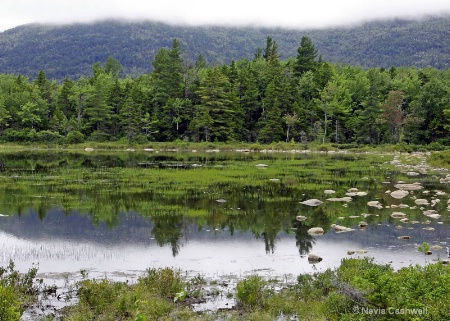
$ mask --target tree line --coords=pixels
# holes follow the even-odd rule
[[[22,75],[0,74],[0,139],[9,142],[29,142],[76,143],[86,141],[118,141],[134,143],[181,140],[189,141],[269,143],[282,141],[334,143],[380,144],[391,143],[429,144],[435,142],[450,146],[450,71],[430,68],[364,68],[329,63],[319,56],[310,38],[302,36],[296,57],[280,58],[277,41],[267,36],[266,46],[255,50],[254,59],[242,59],[226,64],[209,65],[201,55],[194,61],[185,56],[179,41],[174,38],[171,47],[159,49],[151,62],[153,66],[152,72],[133,78],[121,78],[121,63],[112,56],[103,64],[95,63],[91,77],[81,77],[76,80],[66,79],[60,83],[48,79],[42,70],[33,81]]]

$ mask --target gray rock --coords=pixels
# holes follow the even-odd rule
[[[323,235],[324,233],[324,232],[323,228],[319,227],[312,227],[314,228],[310,228],[307,232],[309,233],[307,234],[314,235]]]
[[[401,199],[407,196],[408,194],[409,196],[409,192],[405,190],[400,190],[402,189],[398,190],[397,190],[390,193],[390,194],[393,198],[400,199]]]
[[[323,260],[320,256],[312,254],[309,254],[308,257],[308,262],[311,264],[315,264],[321,262]]]
[[[419,183],[408,184],[404,183],[399,183],[395,185],[394,186],[398,189],[400,189],[410,191],[414,191],[418,190],[423,189],[423,186]]]
[[[367,204],[368,206],[375,207],[379,209],[383,208],[382,204],[378,201],[369,201]]]
[[[338,202],[351,202],[352,200],[352,198],[350,197],[343,197],[341,198],[330,198],[326,199],[329,201]]]
[[[307,200],[299,203],[301,204],[309,206],[318,206],[322,204],[323,202],[317,199],[311,199]]]

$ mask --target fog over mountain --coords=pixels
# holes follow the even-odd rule
[[[67,0],[63,1],[49,0],[25,0],[21,1],[11,0],[3,0],[0,15],[0,32],[26,23],[54,23],[58,24],[87,23],[105,19],[126,19],[132,21],[150,20],[174,24],[185,24],[195,26],[203,25],[279,27],[292,29],[319,28],[347,25],[380,19],[405,18],[409,19],[432,15],[437,15],[450,13],[450,2],[446,0],[368,0],[364,1],[354,0],[337,0],[297,1],[281,0],[274,3],[254,0],[242,1],[235,0],[219,1],[193,0],[189,1],[177,0],[155,1],[130,0],[126,1],[94,0]]]
[[[92,65],[97,62],[103,63],[112,55],[123,65],[123,75],[135,76],[152,71],[152,61],[160,48],[170,46],[174,38],[178,38],[184,51],[183,58],[192,62],[196,60],[201,53],[209,64],[228,63],[244,58],[252,60],[257,48],[265,48],[267,36],[271,37],[277,42],[282,59],[296,56],[302,35],[310,37],[323,59],[333,63],[356,65],[366,68],[399,66],[432,67],[446,70],[450,65],[450,15],[417,20],[400,19],[376,21],[351,27],[300,30],[292,29],[270,28],[194,26],[183,26],[152,22],[128,22],[109,20],[88,24],[54,25],[42,24],[28,24],[0,33],[0,73],[22,74],[34,79],[42,69],[49,78],[61,80],[67,77],[73,78],[92,75]]]

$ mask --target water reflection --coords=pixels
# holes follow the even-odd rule
[[[26,269],[35,261],[46,271],[66,271],[87,268],[105,271],[140,270],[154,266],[173,266],[205,273],[243,273],[262,269],[272,274],[299,273],[312,270],[305,257],[310,253],[319,254],[325,259],[318,265],[319,269],[336,266],[349,250],[367,249],[367,254],[396,265],[422,263],[424,258],[416,249],[423,242],[445,247],[449,243],[447,196],[437,195],[436,190],[448,191],[435,177],[425,175],[414,177],[414,181],[420,181],[428,192],[412,192],[406,199],[393,199],[388,192],[398,180],[413,180],[387,164],[378,156],[324,155],[281,155],[220,153],[216,154],[183,154],[107,153],[23,152],[0,155],[1,172],[0,213],[7,216],[0,216],[0,264],[4,266],[11,258]],[[429,222],[415,203],[416,198],[443,199],[432,208],[442,214],[439,225],[436,220]],[[336,197],[343,197],[350,187],[366,192],[368,196],[354,197],[350,203],[326,201],[325,189],[334,189]],[[401,205],[405,205],[408,218],[418,224],[400,222],[389,215]],[[337,234],[330,227],[335,223],[354,228],[352,232]],[[325,202],[316,208],[298,203],[309,198],[319,198]],[[312,236],[306,231],[317,225],[327,230],[324,236]],[[382,210],[367,206],[367,201],[376,199],[383,204]],[[358,224],[363,219],[370,225],[361,231]],[[398,240],[401,235],[410,235],[410,241]],[[294,219],[299,214],[308,219],[302,222]],[[258,162],[268,164],[264,169],[257,169]],[[433,257],[446,253],[436,249]]]

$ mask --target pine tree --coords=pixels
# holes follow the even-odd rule
[[[85,109],[85,114],[88,119],[88,125],[91,130],[95,130],[101,132],[107,132],[110,128],[110,124],[112,112],[111,107],[107,103],[107,96],[108,88],[111,79],[109,75],[102,74],[97,77],[87,99]]]
[[[174,38],[171,50],[162,47],[157,53],[153,62],[152,62],[154,69],[151,76],[154,78],[154,88],[153,99],[154,103],[160,107],[164,106],[169,98],[182,98],[184,93],[183,88],[184,81],[183,80],[184,75],[183,70],[183,60],[181,56],[182,51],[178,40]]]
[[[200,123],[203,123],[203,126],[208,126],[208,131],[210,131],[211,138],[221,141],[226,141],[236,139],[237,123],[237,119],[236,115],[237,109],[235,96],[233,95],[229,81],[219,68],[209,69],[206,77],[201,84],[197,92],[201,99],[200,112],[197,116],[199,117]]]
[[[0,93],[0,135],[2,134],[5,128],[9,126],[9,123],[11,119],[11,116],[9,111],[6,107],[5,104],[5,100],[4,96]]]
[[[297,77],[301,77],[305,72],[310,71],[315,72],[317,68],[317,63],[315,60],[318,53],[313,44],[310,38],[303,36],[301,40],[301,44],[297,51],[296,63],[294,67],[294,72]]]
[[[279,100],[278,95],[279,91],[279,79],[274,79],[269,84],[266,89],[265,97],[263,101],[263,112],[258,122],[258,141],[265,143],[270,143],[276,141],[281,141],[283,136],[284,136],[282,115],[279,104]]]

